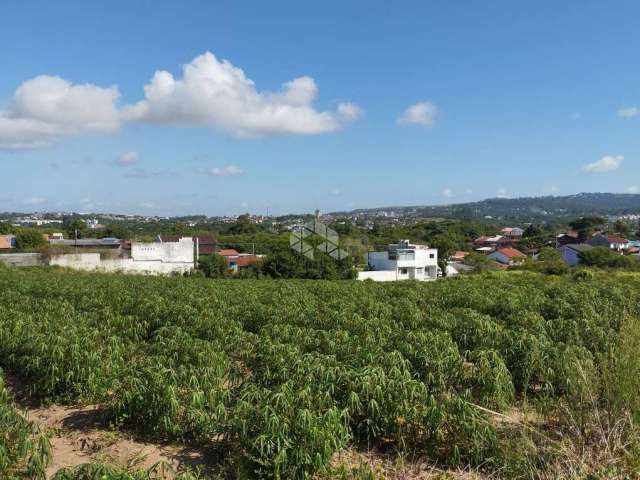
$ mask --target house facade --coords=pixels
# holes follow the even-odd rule
[[[230,270],[236,272],[242,268],[246,268],[252,265],[258,264],[262,262],[264,256],[244,253],[240,253],[234,249],[222,249],[215,253],[225,258]]]
[[[565,262],[572,267],[578,266],[581,262],[580,254],[593,248],[591,245],[585,244],[567,244],[562,246],[557,249]]]
[[[368,263],[372,270],[364,272],[359,272],[358,280],[370,279],[376,281],[415,280],[422,281],[438,279],[438,261],[437,250],[424,245],[411,244],[408,240],[401,240],[396,244],[389,245],[386,251],[368,252]]]
[[[482,236],[474,240],[474,246],[479,247],[475,249],[479,251],[481,247],[485,251],[491,251],[497,249],[501,244],[505,243],[505,238],[501,235],[494,236]]]

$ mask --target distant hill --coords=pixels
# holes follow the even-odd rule
[[[580,193],[576,195],[511,198],[492,198],[475,202],[433,206],[394,206],[381,208],[361,209],[340,213],[347,214],[380,215],[385,213],[400,216],[412,217],[481,218],[488,217],[526,221],[538,221],[589,215],[619,215],[640,213],[640,194],[596,193]]]

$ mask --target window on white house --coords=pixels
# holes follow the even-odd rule
[[[408,269],[406,268],[401,268],[400,267],[399,272],[401,275],[405,275],[408,274]]]
[[[430,255],[429,253],[429,258],[432,259],[433,259],[435,255],[432,253]]]
[[[415,259],[415,252],[413,251],[398,251],[397,254],[397,260],[408,261],[416,260]]]
[[[423,269],[422,267],[418,267],[417,269],[416,267],[416,274],[419,275],[423,275]]]

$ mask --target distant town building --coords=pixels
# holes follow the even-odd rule
[[[241,268],[245,268],[263,261],[263,256],[261,255],[246,254],[240,253],[234,249],[221,249],[217,254],[225,258],[230,269],[236,272]]]
[[[27,217],[28,218],[19,218],[15,221],[17,225],[33,225],[37,226],[54,225],[60,225],[64,222],[62,220],[52,219],[47,219]]]
[[[519,240],[523,237],[524,231],[524,230],[518,227],[506,227],[501,230],[501,234],[505,237],[510,240]]]
[[[556,236],[556,248],[559,248],[565,245],[571,244],[575,244],[579,243],[578,233],[574,231],[568,231],[568,232],[560,234]]]
[[[482,236],[474,240],[474,245],[476,245],[477,249],[484,248],[488,248],[494,251],[500,244],[504,242],[504,237],[501,235],[497,235],[495,236]]]
[[[91,229],[97,229],[104,228],[104,226],[100,224],[98,220],[96,219],[86,219],[85,222],[86,228]]]
[[[450,260],[453,261],[461,261],[471,252],[461,251],[457,251],[452,255],[450,256]]]
[[[629,246],[629,240],[615,235],[606,235],[599,233],[588,240],[585,243],[594,247],[599,246],[605,247],[615,251],[622,251],[626,250]]]

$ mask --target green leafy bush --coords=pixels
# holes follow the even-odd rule
[[[444,282],[383,284],[339,281],[211,280],[203,278],[164,278],[7,269],[0,272],[0,366],[17,371],[33,395],[57,402],[85,401],[102,405],[113,424],[156,439],[218,445],[238,473],[250,478],[304,478],[328,474],[333,454],[348,446],[391,450],[446,465],[469,466],[500,474],[543,464],[546,457],[504,458],[509,455],[525,455],[495,421],[495,416],[524,404],[544,406],[559,423],[574,419],[592,420],[594,406],[605,408],[614,423],[625,417],[639,418],[637,360],[640,277],[633,274],[590,273],[591,280],[577,282],[570,276],[549,276],[531,272],[486,273]],[[11,442],[1,465],[16,478],[25,478],[32,458],[44,465],[44,457],[32,449],[37,435],[26,422],[15,421],[30,443]],[[95,465],[59,472],[59,479],[110,478],[148,478]],[[569,439],[580,429],[566,430]],[[560,408],[573,413],[562,417]]]
[[[42,434],[37,426],[23,417],[16,408],[4,384],[2,371],[0,369],[0,478],[10,480],[29,479],[40,480],[45,480],[45,470],[51,459],[51,451],[48,439]]]

